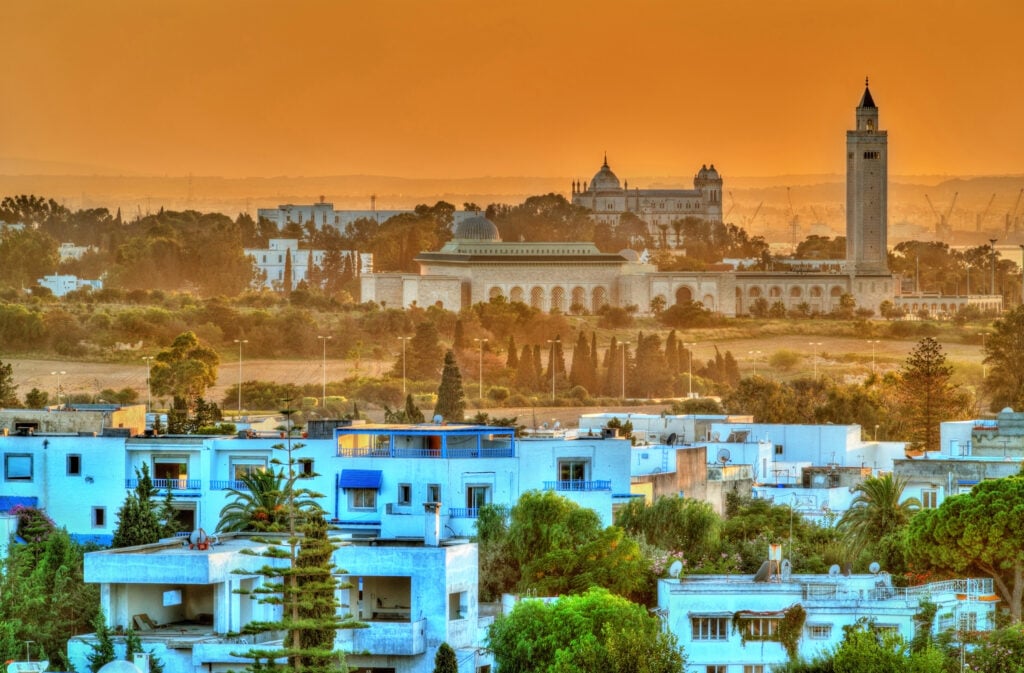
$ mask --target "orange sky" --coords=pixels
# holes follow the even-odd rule
[[[618,176],[691,175],[701,163],[715,163],[726,176],[844,172],[844,130],[850,127],[866,73],[890,139],[890,174],[1024,174],[1024,2],[924,0],[719,0],[651,0],[567,2],[556,0],[237,0],[5,0],[0,5],[0,86],[0,157],[8,167],[23,160],[72,163],[156,175],[265,175],[379,174],[415,177],[502,176],[575,176],[590,179],[606,149]]]

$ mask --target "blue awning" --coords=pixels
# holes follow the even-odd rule
[[[0,512],[8,512],[16,506],[29,507],[35,508],[38,507],[38,497],[32,496],[0,496]]]
[[[338,486],[343,489],[374,489],[379,490],[382,482],[382,470],[377,470],[344,469],[340,474]]]

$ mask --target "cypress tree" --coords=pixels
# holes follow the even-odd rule
[[[292,262],[290,248],[286,248],[286,253],[283,274],[283,281],[282,288],[285,296],[290,296],[292,289]]]
[[[532,392],[536,390],[537,382],[533,357],[533,348],[529,345],[524,345],[522,349],[522,353],[519,359],[519,366],[516,371],[515,382],[515,386],[520,389]]]
[[[458,664],[455,652],[447,642],[442,642],[437,651],[435,658],[435,665],[432,673],[458,673]]]
[[[540,344],[535,344],[533,347],[533,361],[535,374],[534,378],[535,382],[535,390],[540,386],[540,382],[544,379],[544,373],[541,349],[542,351]]]
[[[507,356],[506,367],[513,370],[518,369],[519,364],[519,360],[514,336],[510,335],[508,339],[507,350],[508,355]]]
[[[585,388],[589,391],[592,391],[592,382],[589,377],[590,372],[591,358],[589,344],[585,334],[581,331],[578,337],[576,345],[573,352],[571,369],[569,378],[571,386],[581,386]]]
[[[91,673],[96,673],[105,665],[116,659],[113,640],[109,629],[107,625],[105,616],[101,610],[97,615],[93,623],[95,631],[96,642],[90,644],[92,651],[86,655]]]
[[[434,415],[440,415],[445,421],[460,422],[464,420],[465,410],[465,398],[460,370],[455,360],[454,352],[450,349],[445,354],[443,371],[437,395],[437,401],[434,411]]]
[[[466,346],[466,342],[463,323],[461,319],[456,319],[454,329],[453,348],[458,351],[465,350]]]
[[[412,394],[408,394],[405,403],[405,423],[423,423],[425,420],[423,413],[415,403]]]
[[[143,463],[141,469],[136,468],[137,485],[133,492],[129,493],[118,513],[118,520],[113,537],[112,547],[119,548],[158,542],[164,531],[159,519],[157,506],[153,500],[158,492],[150,477],[148,464]]]

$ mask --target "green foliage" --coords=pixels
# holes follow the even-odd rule
[[[17,394],[17,386],[14,382],[13,377],[13,368],[11,364],[0,361],[0,407],[16,407],[20,406]],[[35,388],[33,391],[38,392]]]
[[[550,604],[529,598],[518,603],[509,615],[499,617],[489,629],[488,646],[494,653],[497,666],[505,673],[583,673],[589,671],[606,671],[610,673],[682,673],[686,661],[674,635],[661,631],[659,619],[648,614],[643,607],[599,588],[593,588],[577,596],[565,596]]]
[[[465,397],[462,382],[462,378],[452,350],[447,350],[444,359],[444,366],[440,383],[437,393],[437,400],[434,410],[434,416],[439,415],[445,420],[451,422],[460,422],[464,419],[465,411]]]
[[[980,636],[967,653],[968,670],[974,673],[1024,673],[1024,625],[1018,623]]]
[[[871,547],[879,540],[902,529],[922,506],[916,497],[903,498],[903,493],[909,478],[888,474],[878,477],[867,477],[853,489],[856,495],[838,523],[837,528],[851,552],[851,558],[856,558],[863,550]]]
[[[22,231],[5,228],[0,236],[0,284],[18,288],[34,286],[39,278],[56,272],[59,263],[58,244],[56,240],[44,231],[25,227]]]
[[[708,503],[680,497],[660,497],[650,507],[640,498],[633,499],[616,513],[615,524],[634,536],[643,536],[645,540],[663,549],[684,551],[692,559],[699,559],[709,556],[718,549],[721,520]]]
[[[984,362],[988,367],[984,385],[985,392],[989,397],[991,411],[998,411],[1008,406],[1016,410],[1024,409],[1024,306],[1019,306],[993,323],[993,330],[985,341]]]
[[[156,355],[151,368],[151,382],[153,395],[171,395],[184,399],[189,407],[194,406],[196,401],[202,397],[208,387],[215,384],[220,359],[216,352],[200,343],[194,332],[188,331],[175,338],[170,348],[162,350]]]
[[[243,531],[280,532],[287,530],[290,518],[294,512],[311,513],[320,509],[310,490],[297,488],[300,475],[286,476],[285,469],[269,469],[250,472],[240,476],[241,487],[227,489],[233,499],[224,506],[219,514],[220,520],[216,530],[227,532]],[[273,447],[279,450],[284,448],[280,444]],[[298,450],[302,445],[297,443],[293,449]]]
[[[969,397],[952,383],[952,367],[948,365],[940,344],[933,337],[923,338],[908,356],[901,371],[898,387],[900,403],[900,413],[907,425],[908,438],[914,447],[927,451],[939,451],[939,424],[944,421],[956,420],[967,417],[971,407]]]
[[[128,494],[117,515],[118,519],[112,542],[114,549],[158,542],[164,534],[165,530],[159,519],[157,505],[154,500],[159,491],[154,485],[150,476],[148,463],[143,463],[141,469],[135,468],[137,484],[134,490]]]
[[[435,657],[435,663],[433,673],[458,673],[458,663],[455,652],[447,642],[442,642],[437,651]]]
[[[90,644],[92,650],[87,656],[91,673],[97,673],[105,665],[115,660],[116,656],[112,635],[106,623],[106,618],[102,612],[98,612],[93,623],[95,636],[95,642]]]

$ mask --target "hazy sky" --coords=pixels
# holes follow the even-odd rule
[[[708,0],[651,0],[567,2],[556,0],[287,0],[3,0],[0,4],[0,88],[0,158],[83,164],[145,174],[242,176],[376,174],[422,177],[499,176],[592,176],[605,150],[619,177],[692,174],[703,163],[714,163],[727,176],[843,172],[845,130],[851,126],[866,74],[890,140],[890,174],[1024,174],[1024,3],[1019,0]]]

